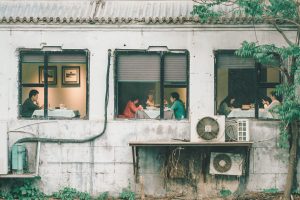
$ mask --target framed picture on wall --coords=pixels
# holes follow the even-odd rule
[[[48,85],[56,85],[57,83],[57,67],[55,66],[48,66]],[[44,66],[39,66],[39,83],[44,83]]]
[[[78,66],[62,66],[62,85],[67,86],[80,86],[80,67]]]

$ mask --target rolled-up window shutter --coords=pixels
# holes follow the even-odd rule
[[[155,82],[160,81],[160,56],[158,55],[120,55],[118,58],[118,67],[117,71],[118,81],[139,82]]]
[[[176,54],[172,55],[166,55],[164,61],[164,76],[165,82],[187,82],[187,57],[185,54],[181,55],[177,55]]]
[[[217,67],[220,68],[233,68],[231,69],[238,68],[255,68],[255,63],[254,59],[250,58],[244,58],[237,56],[232,53],[233,54],[225,53],[219,53],[218,55],[217,53],[217,58],[216,63],[217,61]]]
[[[44,63],[44,56],[42,55],[24,55],[23,58],[22,62],[25,63]]]
[[[48,60],[49,63],[85,63],[86,61],[86,57],[85,55],[71,54],[64,54],[62,55],[49,55]]]

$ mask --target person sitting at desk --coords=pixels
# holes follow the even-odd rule
[[[170,97],[170,101],[172,102],[171,110],[173,110],[174,114],[176,119],[181,120],[179,119],[184,119],[185,117],[185,110],[184,105],[182,101],[181,99],[180,101],[180,97],[178,93],[176,92],[172,92]]]
[[[34,111],[43,108],[43,106],[40,107],[38,104],[38,96],[39,92],[36,90],[31,90],[29,93],[29,98],[27,98],[24,102],[22,106],[21,116],[24,117],[31,117]]]
[[[228,95],[220,104],[218,112],[221,115],[225,115],[227,117],[231,111],[234,107],[233,105],[235,101],[235,98],[231,96]]]
[[[143,108],[140,104],[139,106],[135,105],[139,102],[139,99],[136,97],[131,97],[126,106],[124,110],[123,114],[125,118],[133,118],[135,117],[135,113],[139,110],[143,110]]]
[[[271,113],[273,109],[273,112],[275,107],[276,109],[276,107],[281,105],[280,100],[279,102],[280,97],[274,92],[276,91],[272,91],[271,94],[271,100],[272,100],[270,104],[269,102],[264,100],[264,98],[262,101],[264,105],[264,109],[268,111],[271,111]],[[277,115],[276,117],[278,117]]]
[[[271,103],[267,102],[269,101],[262,100],[263,104],[264,104],[264,108],[265,110],[269,110],[277,106],[281,105],[280,100],[279,102],[279,97],[280,96],[276,95],[275,91],[272,91],[271,94],[271,98],[270,96],[271,100]]]
[[[149,93],[148,96],[146,103],[146,105],[150,107],[154,107],[155,106],[154,97],[152,93]]]

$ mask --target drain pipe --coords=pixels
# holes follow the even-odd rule
[[[92,141],[100,137],[105,133],[107,126],[107,113],[109,97],[109,82],[110,68],[111,62],[110,64],[111,56],[111,49],[109,49],[108,52],[108,59],[106,77],[106,84],[105,95],[104,112],[105,110],[104,117],[104,124],[103,129],[99,134],[89,137],[81,139],[65,139],[53,138],[35,137],[31,137],[23,138],[18,140],[13,144],[20,143],[28,143],[32,142],[45,143],[84,143]]]

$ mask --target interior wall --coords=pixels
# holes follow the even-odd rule
[[[186,88],[165,88],[164,90],[166,98],[166,99],[170,105],[171,101],[170,103],[170,94],[173,92],[177,92],[179,94],[180,98],[183,102],[186,107],[187,101],[187,95]]]
[[[53,64],[49,63],[49,66],[57,66],[57,85],[48,85],[48,102],[51,108],[59,107],[60,104],[64,104],[67,109],[79,110],[80,114],[80,117],[85,117],[87,112],[86,111],[86,95],[87,97],[86,88],[86,79],[87,75],[86,70],[86,64]],[[62,85],[62,66],[80,66],[80,86],[69,86],[67,87]],[[22,65],[23,70],[22,71],[22,83],[39,83],[39,67],[42,64],[37,63],[31,64],[33,63],[27,63]],[[29,94],[30,90],[35,89],[39,91],[39,104],[43,106],[44,98],[44,89],[42,86],[41,88],[23,87],[22,90],[22,103],[27,99]]]
[[[280,82],[279,69],[277,68],[268,68],[267,71],[267,81],[270,82],[278,82],[276,83]]]

